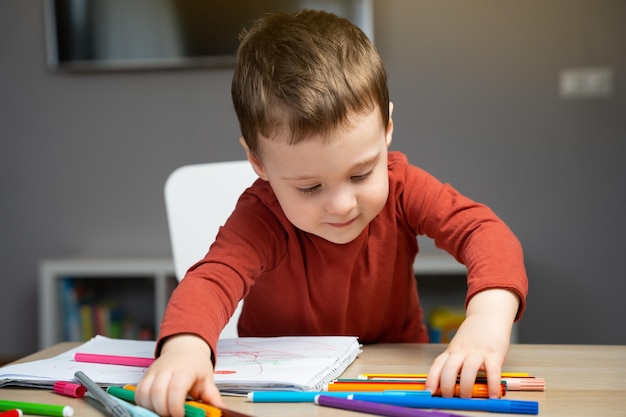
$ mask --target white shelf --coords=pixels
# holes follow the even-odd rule
[[[464,300],[467,288],[467,271],[466,267],[458,262],[450,255],[443,251],[436,253],[424,253],[418,254],[414,263],[414,272],[417,278],[420,295],[420,302],[426,315],[429,309],[435,307],[443,305],[463,305]],[[444,294],[441,287],[435,289],[429,288],[423,282],[420,287],[420,276],[434,277],[439,276],[453,277],[453,281],[447,281]],[[518,343],[519,340],[517,323],[513,325],[511,337],[511,343]]]
[[[134,259],[123,258],[119,259],[63,259],[45,260],[40,263],[39,290],[39,350],[63,341],[63,321],[59,287],[59,281],[67,278],[94,279],[120,279],[137,277],[152,279],[154,284],[153,300],[149,300],[154,305],[154,329],[158,330],[170,295],[176,282],[173,260],[165,258],[148,258]],[[451,256],[443,253],[422,253],[417,256],[414,265],[414,270],[419,282],[419,276],[440,276],[452,277],[454,281],[448,295],[437,294],[437,288],[434,292],[426,285],[420,287],[420,294],[425,311],[429,306],[445,303],[449,299],[453,299],[455,303],[462,302],[465,295],[466,268]]]
[[[460,275],[465,276],[467,272],[466,267],[458,262],[449,254],[443,252],[434,254],[426,253],[418,254],[414,262],[414,271],[416,275],[422,274],[427,275]]]
[[[59,287],[59,281],[69,278],[92,279],[105,279],[146,278],[153,280],[153,287],[146,294],[153,294],[153,299],[146,295],[147,300],[143,300],[154,307],[154,330],[158,330],[169,297],[176,283],[173,263],[171,259],[157,258],[135,259],[124,258],[120,259],[63,259],[45,260],[40,263],[39,278],[39,350],[48,347],[63,340],[63,321]],[[123,282],[120,282],[120,288],[123,288]]]

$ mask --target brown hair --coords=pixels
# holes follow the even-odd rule
[[[253,155],[260,157],[258,145],[259,135],[270,137],[285,129],[291,136],[290,144],[295,144],[313,134],[329,134],[349,122],[348,118],[354,114],[362,114],[373,110],[378,105],[384,127],[389,121],[389,97],[386,74],[381,58],[372,43],[360,29],[347,20],[326,12],[305,10],[293,14],[280,12],[262,17],[240,35],[241,40],[231,90],[233,102],[243,137]]]

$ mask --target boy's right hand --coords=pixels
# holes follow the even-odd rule
[[[136,403],[141,406],[152,410],[162,416],[184,417],[184,403],[188,394],[195,399],[220,407],[225,407],[222,399],[213,379],[213,364],[211,358],[211,349],[205,341],[197,336],[189,334],[183,334],[170,337],[163,345],[160,356],[149,368],[136,388],[135,397]]]

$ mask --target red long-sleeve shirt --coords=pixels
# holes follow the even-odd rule
[[[190,269],[171,297],[160,329],[159,344],[168,336],[181,333],[197,334],[205,340],[215,353],[218,336],[241,298],[246,296],[238,328],[240,336],[315,335],[355,335],[364,343],[383,342],[426,342],[428,338],[422,315],[412,264],[418,251],[416,236],[426,235],[434,239],[437,246],[445,249],[468,268],[468,288],[466,303],[478,292],[492,287],[513,290],[520,298],[519,318],[523,312],[528,287],[521,246],[509,228],[488,208],[467,198],[421,169],[409,164],[403,154],[391,151],[388,158],[389,180],[389,197],[382,211],[355,240],[346,244],[336,244],[295,228],[285,216],[269,184],[259,179],[243,193],[233,213],[219,232],[207,255]]]

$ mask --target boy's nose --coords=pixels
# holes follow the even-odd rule
[[[326,208],[327,212],[332,214],[343,215],[349,214],[353,210],[356,205],[356,196],[350,187],[344,186],[337,189],[332,193],[330,195],[327,201]]]

